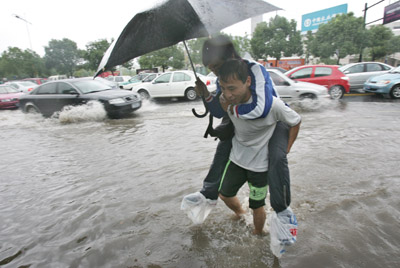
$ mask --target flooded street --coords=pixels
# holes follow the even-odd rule
[[[301,105],[292,106],[302,117],[301,129],[297,140],[288,157],[292,184],[292,208],[298,217],[299,231],[296,242],[280,260],[275,258],[269,248],[269,236],[255,237],[246,223],[233,221],[229,210],[220,200],[203,225],[196,227],[180,209],[182,196],[200,190],[217,146],[217,141],[202,138],[209,118],[196,119],[190,110],[194,107],[199,113],[204,110],[201,102],[168,101],[146,102],[130,119],[108,120],[100,105],[74,109],[60,114],[59,118],[45,119],[39,115],[25,114],[19,111],[0,111],[0,267],[144,267],[148,268],[169,267],[252,267],[400,267],[400,160],[400,103],[395,101],[370,102],[350,101],[335,102],[328,100],[317,109],[305,108]],[[238,195],[244,204],[248,189],[244,187]]]

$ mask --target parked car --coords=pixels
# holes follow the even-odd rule
[[[400,98],[400,67],[398,67],[385,74],[371,77],[365,82],[363,87],[364,91],[369,92],[380,94],[388,94],[391,98],[398,99]]]
[[[29,81],[33,82],[38,85],[42,84],[48,81],[48,79],[46,78],[26,78],[22,80],[25,81]]]
[[[360,63],[351,63],[340,67],[339,70],[343,72],[347,76],[349,77],[350,88],[353,89],[359,88],[363,88],[363,85],[370,77],[383,74],[388,72],[394,68],[389,65],[383,63],[375,62],[362,62]]]
[[[4,84],[7,85],[11,86],[16,89],[20,92],[22,92],[26,93],[31,91],[37,87],[38,85],[30,81],[11,81]]]
[[[289,78],[280,71],[275,69],[267,69],[271,78],[275,85],[275,89],[276,89],[281,99],[288,102],[292,101],[296,101],[306,99],[313,99],[315,100],[325,98],[329,98],[330,96],[326,87],[317,84],[305,82],[297,81],[293,80]]]
[[[195,89],[195,77],[193,71],[182,70],[180,71],[176,71],[164,73],[162,74],[151,82],[139,83],[132,88],[132,91],[139,93],[144,99],[152,98],[171,97],[184,97],[188,100],[197,100],[197,95]],[[216,89],[215,82],[213,85],[212,81],[205,76],[200,74],[197,74],[200,79],[206,84],[209,90],[212,91]]]
[[[67,79],[69,78],[65,75],[55,75],[48,77],[48,81],[55,81],[60,80]]]
[[[270,66],[272,67],[267,67],[267,69],[275,69],[283,73],[287,72],[287,70],[280,67],[274,67]]]
[[[116,82],[111,81],[98,76],[94,78],[96,79],[95,80],[99,81],[103,83],[104,83],[109,86],[113,89],[119,89],[118,83]]]
[[[90,101],[95,100],[101,102],[110,118],[118,118],[127,115],[141,107],[141,100],[138,94],[119,89],[114,89],[102,82],[94,80],[93,78],[79,78],[77,79],[69,79],[45,83],[39,86],[34,90],[28,94],[24,94],[20,99],[20,108],[25,112],[38,112],[47,117],[51,116],[56,112],[61,111],[64,107],[72,105],[73,106],[85,104]]]
[[[145,82],[149,82],[155,79],[159,74],[157,73],[145,73],[143,74],[139,74],[135,76],[134,76],[128,81],[120,84],[120,88],[123,89],[131,90],[133,86],[137,84],[138,83]]]
[[[342,98],[344,94],[350,92],[349,78],[345,75],[339,70],[339,66],[331,65],[303,65],[305,66],[300,66],[286,72],[285,71],[285,75],[294,80],[313,83],[318,84],[324,86],[328,89],[329,93],[333,99],[338,99]]]
[[[25,93],[20,92],[14,88],[10,86],[2,85],[0,85],[0,109],[11,109],[18,108],[19,106],[19,97]]]
[[[109,76],[104,79],[106,79],[110,81],[117,82],[120,87],[121,83],[126,82],[132,77],[129,76]]]

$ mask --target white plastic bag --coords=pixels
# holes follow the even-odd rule
[[[205,220],[213,208],[216,206],[217,200],[206,199],[204,195],[203,196],[200,192],[196,192],[185,196],[182,201],[181,206],[181,210],[185,211],[190,219],[192,220],[194,224],[202,224]]]
[[[268,219],[270,227],[270,248],[274,255],[279,258],[286,252],[286,246],[292,245],[296,242],[298,226],[296,216],[289,206],[287,209],[277,214],[274,210],[270,215],[269,213]]]

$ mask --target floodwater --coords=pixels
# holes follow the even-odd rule
[[[195,227],[180,209],[182,196],[200,190],[218,141],[202,138],[209,119],[195,119],[190,110],[194,107],[199,112],[203,111],[201,102],[168,101],[148,102],[130,118],[118,120],[107,120],[101,106],[93,105],[63,112],[59,118],[44,119],[39,115],[24,114],[19,111],[0,111],[0,267],[192,267],[400,267],[400,141],[400,102],[335,102],[329,100],[315,108],[293,105],[302,117],[301,132],[289,156],[292,185],[292,208],[297,215],[299,226],[297,241],[278,261],[269,249],[269,236],[255,237],[248,221],[233,221],[229,211],[220,200],[203,225]],[[239,192],[240,199],[245,203],[248,188]]]

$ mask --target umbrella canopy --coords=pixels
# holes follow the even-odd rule
[[[231,25],[246,19],[262,14],[281,9],[261,0],[168,0],[155,7],[146,11],[136,14],[124,29],[118,38],[111,45],[106,52],[99,66],[95,76],[111,68],[124,63],[134,58],[156,50],[177,44],[178,42],[194,38],[210,36]]]

